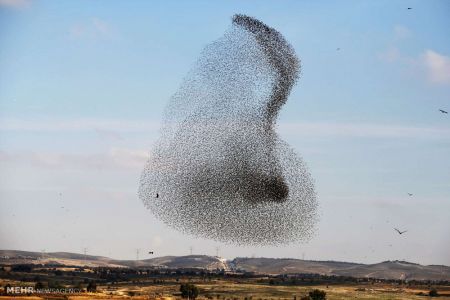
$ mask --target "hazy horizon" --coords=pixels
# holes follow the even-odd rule
[[[126,260],[131,261],[157,259],[163,257],[181,257],[200,256],[215,257],[220,259],[224,259],[228,261],[232,260],[236,258],[267,259],[285,259],[300,260],[311,261],[334,262],[354,263],[363,264],[375,264],[387,262],[402,262],[414,264],[418,264],[412,261],[394,260],[388,260],[371,263],[367,263],[351,261],[333,260],[325,260],[305,259],[297,257],[276,257],[254,256],[237,256],[225,258],[220,255],[218,256],[214,254],[206,254],[198,253],[175,255],[168,254],[164,255],[149,255],[149,257],[142,258],[141,256],[137,259],[136,255],[134,258],[120,258],[97,255],[94,253],[86,253],[86,257],[102,257],[107,258],[118,261],[122,260]],[[44,258],[53,258],[48,255],[52,253],[62,253],[79,255],[84,256],[84,253],[76,252],[57,251],[53,252],[31,251],[26,250],[10,249],[0,249],[0,251],[16,251],[25,252],[38,253],[44,256]],[[439,266],[439,264],[431,264],[429,265]],[[450,267],[450,266],[440,264],[446,267]]]
[[[356,1],[325,3],[286,1],[283,6],[271,1],[251,2],[230,1],[224,2],[120,2],[0,0],[0,178],[0,249],[84,253],[124,259],[134,259],[139,248],[142,259],[151,258],[147,251],[154,251],[154,256],[176,255],[199,254],[215,255],[217,246],[221,257],[283,257],[370,263],[392,260],[404,260],[416,263],[450,265],[450,117],[438,109],[450,111],[450,2]],[[243,13],[257,18],[279,31],[293,46],[302,63],[302,74],[279,117],[278,133],[302,156],[315,180],[319,204],[320,218],[315,236],[309,241],[280,247],[240,247],[185,235],[166,226],[147,210],[137,196],[140,176],[158,134],[164,107],[206,45],[221,37],[231,24],[234,13]],[[400,236],[394,229],[409,230]]]

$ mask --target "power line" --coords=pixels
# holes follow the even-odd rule
[[[87,247],[83,248],[84,258],[84,262],[86,266],[87,263],[87,248],[85,248]]]

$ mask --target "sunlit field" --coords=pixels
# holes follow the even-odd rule
[[[383,284],[327,285],[289,286],[265,284],[254,282],[234,280],[214,280],[210,282],[203,282],[194,280],[189,280],[198,287],[200,292],[197,299],[228,299],[232,300],[239,299],[245,300],[282,299],[295,299],[299,300],[313,290],[318,289],[326,292],[326,299],[428,299],[429,288],[435,288],[439,294],[439,299],[450,299],[450,286],[429,287],[425,286],[399,286]],[[136,299],[182,299],[179,289],[181,283],[189,281],[188,279],[176,280],[167,280],[163,283],[137,282],[128,284],[100,285],[95,293],[84,293],[73,295],[61,295],[55,294],[42,296],[26,295],[15,296],[14,299],[109,299],[121,299],[125,298]],[[23,283],[8,281],[2,281],[2,287],[9,283],[13,285],[25,285],[29,286],[35,283]],[[11,296],[0,296],[0,299],[11,299]]]

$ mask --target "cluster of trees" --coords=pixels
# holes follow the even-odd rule
[[[33,270],[33,266],[31,265],[14,265],[11,270],[11,271],[16,272],[31,272]]]
[[[87,292],[96,292],[97,286],[95,281],[90,281],[87,286],[86,288]]]
[[[199,290],[196,286],[192,284],[187,283],[185,284],[181,284],[180,289],[181,294],[182,298],[194,299],[198,297],[199,291]]]
[[[433,289],[429,291],[429,296],[432,297],[438,297],[439,295],[436,289]]]
[[[310,291],[308,295],[301,298],[301,300],[326,300],[326,292],[321,290],[316,289],[312,291]]]
[[[39,279],[38,279],[34,287],[36,289],[53,288],[62,288],[65,287],[58,283],[53,281],[43,282]],[[96,292],[97,288],[97,285],[95,281],[89,281],[86,287],[86,291],[89,292]],[[80,281],[76,286],[76,288],[83,290],[83,285]]]
[[[43,289],[44,288],[44,284],[40,281],[36,282],[36,283],[34,288],[37,289]]]

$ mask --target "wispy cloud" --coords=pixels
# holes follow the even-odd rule
[[[401,56],[400,57],[400,52],[398,48],[396,47],[389,47],[389,48],[382,52],[378,54],[378,57],[382,60],[388,62],[394,62],[398,60]]]
[[[430,83],[440,85],[450,85],[450,56],[442,54],[430,49],[428,49],[419,55],[414,57],[408,56],[404,54],[395,46],[389,46],[386,50],[379,53],[378,58],[385,62],[392,63],[396,63],[405,68],[410,68],[414,73],[419,75],[422,79]]]
[[[31,4],[31,0],[0,0],[0,7],[7,7],[11,8],[18,9],[28,8]]]
[[[402,25],[396,25],[392,30],[392,34],[394,39],[387,48],[387,49],[383,51],[378,54],[378,58],[386,62],[392,63],[395,62],[399,62],[399,61],[404,63],[407,58],[401,53],[399,48],[402,40],[412,37],[412,32],[406,27]]]
[[[426,50],[422,57],[422,61],[428,76],[428,80],[433,83],[440,84],[450,84],[450,57],[436,52],[432,50]]]
[[[407,63],[411,61],[411,59],[402,54],[399,48],[400,44],[401,44],[400,40],[403,40],[409,38],[413,35],[411,30],[409,30],[406,26],[402,25],[395,25],[392,30],[392,32],[394,39],[391,44],[387,48],[387,49],[383,51],[378,54],[378,58],[386,62],[392,63],[395,62]]]
[[[109,130],[94,128],[95,132],[97,133],[100,138],[112,140],[124,140],[124,138],[119,132],[111,130]]]
[[[399,50],[397,42],[390,46],[378,55],[381,60],[391,63],[399,63],[406,67],[412,67],[416,73],[425,75],[422,77],[429,82],[435,84],[442,84],[440,85],[450,84],[450,56],[438,52],[430,49],[425,50],[423,53],[417,56],[413,57],[405,55]],[[393,29],[394,35],[397,40],[410,38],[412,36],[412,32],[406,27],[402,25],[396,25]]]
[[[92,24],[95,30],[95,32],[104,36],[110,36],[112,32],[112,30],[109,24],[105,21],[98,18],[92,18]]]
[[[105,132],[109,132],[109,134],[124,132],[142,132],[158,130],[161,126],[157,122],[110,119],[82,118],[78,119],[33,119],[5,118],[0,120],[0,131],[10,131],[61,132],[86,131]]]
[[[450,128],[438,127],[423,127],[400,125],[390,124],[392,125],[380,124],[358,123],[283,123],[279,125],[281,134],[294,134],[312,136],[333,136],[342,137],[365,138],[400,138],[423,139],[450,138]]]
[[[0,162],[4,163],[8,163],[29,165],[37,167],[51,168],[88,169],[142,169],[149,157],[149,152],[141,149],[111,148],[108,152],[104,153],[88,154],[74,154],[62,153],[40,152],[29,151],[17,152],[11,153],[13,152],[0,151]]]
[[[401,25],[396,25],[393,30],[394,32],[395,37],[399,39],[404,39],[409,38],[412,36],[412,32],[405,26]]]
[[[297,122],[291,123],[283,122],[278,125],[278,131],[282,134],[286,134],[300,136],[331,136],[361,138],[365,137],[370,138],[416,138],[423,139],[450,138],[450,128],[446,127],[428,126],[411,126],[403,124],[352,123],[310,122]],[[70,120],[56,119],[35,120],[13,119],[0,119],[0,131],[48,132],[95,132],[109,138],[122,139],[125,133],[156,133],[160,128],[160,124],[155,122],[131,120],[109,119],[74,119]]]
[[[100,38],[104,38],[108,39],[112,38],[116,36],[116,32],[108,22],[99,18],[95,17],[87,21],[75,24],[72,25],[69,29],[69,34],[71,37],[79,39],[84,38],[91,39]]]

